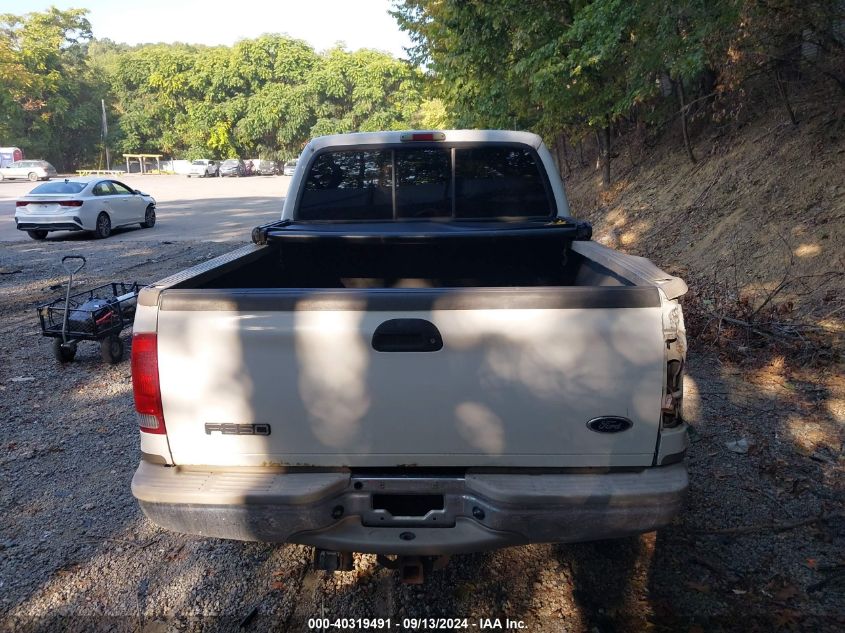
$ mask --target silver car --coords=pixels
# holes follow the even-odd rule
[[[296,170],[297,160],[292,160],[286,162],[283,167],[283,175],[288,176],[292,176]]]
[[[277,171],[275,162],[270,160],[262,159],[254,159],[251,161],[252,165],[252,173],[255,175],[275,175]]]
[[[48,162],[41,160],[22,160],[11,163],[4,167],[0,168],[0,181],[7,179],[27,179],[31,181],[48,180],[57,176],[55,168]]]
[[[16,202],[15,221],[18,229],[27,232],[32,239],[45,240],[49,231],[93,231],[97,238],[107,238],[114,228],[138,223],[143,228],[152,228],[156,221],[156,200],[146,193],[133,189],[118,181],[100,176],[86,178],[80,177],[41,184]]]

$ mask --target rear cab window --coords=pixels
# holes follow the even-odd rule
[[[545,173],[533,148],[521,145],[487,143],[467,146],[419,145],[401,145],[375,149],[329,150],[318,153],[309,165],[295,218],[302,221],[346,221],[408,219],[466,219],[549,218],[555,214],[554,198]]]

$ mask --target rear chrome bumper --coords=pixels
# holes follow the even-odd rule
[[[468,473],[462,476],[370,476],[345,472],[263,473],[182,469],[141,462],[132,482],[132,491],[149,520],[167,529],[206,536],[250,541],[299,543],[332,550],[405,555],[436,555],[474,552],[530,543],[591,541],[651,531],[669,523],[680,508],[689,481],[684,463],[632,472],[543,474]],[[442,506],[415,517],[394,516],[373,501],[374,495],[442,495]]]

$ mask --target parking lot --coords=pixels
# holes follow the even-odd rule
[[[184,176],[148,175],[129,175],[115,178],[134,189],[139,189],[153,196],[157,202],[157,223],[152,231],[141,230],[137,227],[116,229],[110,240],[131,241],[248,241],[251,229],[255,226],[279,218],[290,179],[285,176],[256,176],[244,178],[188,178]],[[35,184],[24,180],[6,181],[0,183],[0,241],[30,241],[29,235],[16,229],[14,221],[15,200],[33,189]],[[94,239],[89,233],[55,232],[49,235],[49,241],[86,241]]]
[[[355,571],[332,575],[311,570],[308,547],[228,541],[167,532],[146,521],[130,493],[130,482],[139,458],[129,363],[103,364],[96,345],[82,342],[74,363],[59,367],[38,327],[35,306],[62,293],[65,278],[58,262],[64,254],[85,254],[89,263],[77,280],[82,289],[115,280],[151,282],[225,252],[248,239],[252,226],[277,218],[289,179],[281,177],[194,180],[173,176],[127,177],[127,184],[153,194],[159,200],[159,222],[153,230],[127,229],[101,241],[84,234],[55,234],[43,242],[34,242],[12,226],[13,199],[31,183],[1,183],[0,282],[0,516],[0,630],[87,630],[106,628],[117,631],[234,630],[308,630],[309,617],[392,618],[396,631],[404,618],[468,618],[468,628],[478,630],[480,618],[509,618],[530,631],[613,631],[774,630],[799,626],[816,631],[841,630],[845,615],[836,586],[821,584],[841,567],[841,474],[836,456],[817,451],[811,458],[795,449],[798,442],[770,430],[789,423],[803,443],[830,432],[840,411],[825,408],[818,395],[823,387],[831,403],[845,402],[842,388],[802,379],[784,385],[762,372],[751,380],[739,367],[727,367],[714,352],[697,348],[690,354],[686,386],[687,416],[695,428],[689,459],[691,487],[687,505],[672,525],[659,532],[611,542],[565,545],[537,545],[455,557],[446,569],[433,573],[425,586],[404,585],[370,555],[356,557]],[[751,447],[744,454],[728,448],[727,442],[745,437]]]

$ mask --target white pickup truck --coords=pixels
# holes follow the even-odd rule
[[[679,299],[687,285],[644,259],[619,253],[590,241],[591,227],[570,217],[565,192],[549,152],[536,134],[501,131],[424,131],[337,135],[312,139],[298,161],[280,221],[253,230],[254,243],[153,284],[140,293],[134,326],[131,366],[143,455],[131,488],[148,518],[164,528],[213,537],[304,544],[316,547],[316,563],[324,569],[347,569],[353,552],[377,553],[384,564],[402,566],[406,578],[418,577],[439,556],[531,543],[593,540],[650,531],[667,524],[678,511],[688,482],[684,459],[688,439],[681,409],[686,337]]]

